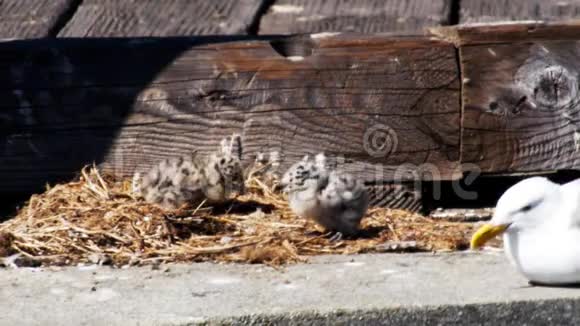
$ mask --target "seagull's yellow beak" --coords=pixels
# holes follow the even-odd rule
[[[471,249],[476,249],[481,247],[488,241],[498,235],[503,233],[507,229],[509,225],[499,225],[485,224],[480,228],[476,231],[471,240]]]

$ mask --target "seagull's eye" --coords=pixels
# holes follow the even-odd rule
[[[524,212],[530,211],[533,207],[531,204],[529,204],[521,208],[521,211]]]
[[[539,205],[542,200],[540,199],[541,200],[537,200],[526,205],[521,208],[520,211],[525,213],[531,210],[537,206]]]

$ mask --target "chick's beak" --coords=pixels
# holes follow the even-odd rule
[[[509,226],[509,224],[494,225],[492,224],[485,224],[476,231],[472,237],[470,245],[472,249],[476,249],[481,247],[487,242],[496,236],[502,234]]]

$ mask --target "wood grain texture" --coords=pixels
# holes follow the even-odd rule
[[[457,46],[492,44],[540,41],[567,40],[577,40],[580,33],[580,20],[572,20],[563,22],[536,22],[508,23],[504,22],[492,23],[478,23],[445,27],[435,27],[430,29],[431,34],[447,41],[452,42]]]
[[[367,186],[367,191],[369,192],[370,200],[369,206],[374,207],[385,207],[403,209],[414,212],[420,212],[423,208],[422,195],[420,189],[416,189],[412,184],[385,184],[383,185],[373,185]]]
[[[462,152],[462,162],[476,164],[485,172],[510,172],[543,171],[580,168],[580,103],[578,93],[578,77],[580,73],[580,43],[576,41],[538,41],[534,42],[507,44],[495,44],[461,47],[461,56],[464,78],[464,108]]]
[[[85,0],[78,9],[73,18],[60,33],[60,37],[109,37],[132,36],[177,36],[246,34],[247,29],[256,17],[255,17],[263,0],[162,0]]]
[[[260,151],[280,151],[284,169],[307,153],[326,152],[331,161],[369,182],[380,180],[448,179],[457,177],[459,153],[459,91],[455,49],[451,44],[425,39],[401,39],[374,37],[284,38],[276,40],[223,42],[232,39],[198,38],[57,40],[29,42],[8,42],[0,44],[0,92],[4,100],[0,104],[0,190],[36,190],[45,183],[69,177],[83,165],[96,161],[106,171],[126,176],[149,167],[165,157],[184,154],[196,149],[206,153],[214,149],[222,138],[234,132],[243,134],[244,158],[247,163]]]
[[[25,38],[35,38],[46,37],[57,22],[73,2],[75,0],[4,0],[0,2],[0,38],[5,39],[16,38],[20,39]]]
[[[537,20],[544,21],[559,21],[569,19],[574,19],[580,17],[580,0],[461,0],[460,23],[488,22]]]
[[[448,23],[449,12],[450,8],[449,1],[441,0],[365,0],[361,1],[333,0],[312,1],[308,0],[276,0],[260,23],[260,34],[285,34],[331,32],[353,32],[366,33],[395,32],[399,34],[423,34],[425,27],[444,25]]]

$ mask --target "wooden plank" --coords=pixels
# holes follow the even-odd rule
[[[452,42],[458,46],[485,44],[497,44],[504,43],[508,44],[512,43],[538,41],[563,40],[577,40],[580,33],[580,20],[573,20],[564,22],[540,22],[508,23],[504,22],[492,23],[478,23],[448,27],[435,27],[430,29],[431,34],[439,37],[443,40]]]
[[[0,44],[0,96],[0,190],[35,190],[47,182],[69,177],[83,165],[96,160],[104,170],[125,176],[147,168],[165,157],[184,154],[196,149],[205,152],[213,150],[221,138],[238,131],[243,135],[245,159],[249,162],[258,151],[281,151],[283,169],[307,153],[325,151],[342,168],[370,182],[381,180],[449,179],[457,177],[459,153],[459,90],[455,48],[448,43],[426,39],[342,36],[326,38],[283,38],[275,40],[223,42],[232,38],[94,39],[69,39],[29,42],[7,42]]]
[[[559,21],[576,18],[580,17],[580,0],[461,0],[460,23],[488,22],[509,21],[513,22],[516,21],[537,20],[542,21]]]
[[[0,39],[23,38],[38,38],[48,36],[59,20],[76,0],[4,0],[0,2]]]
[[[351,32],[368,33],[391,32],[408,35],[423,34],[425,27],[444,25],[448,23],[450,7],[450,1],[440,0],[366,0],[360,1],[326,0],[317,1],[305,0],[276,0],[260,23],[260,34],[286,34],[332,32]]]
[[[580,168],[580,107],[578,97],[578,78],[580,70],[580,42],[576,40],[553,41],[549,40],[532,41],[523,39],[517,43],[465,45],[460,50],[464,86],[463,90],[464,108],[462,150],[462,162],[477,164],[483,172],[511,172],[544,171]]]
[[[72,19],[59,34],[60,37],[109,37],[132,36],[172,36],[245,34],[255,18],[263,0],[165,0],[161,1],[153,0],[84,0]]]
[[[421,190],[420,188],[416,188],[411,184],[401,183],[403,184],[390,184],[367,186],[367,190],[370,196],[370,207],[385,207],[402,209],[414,212],[418,212],[422,210],[423,206]]]

